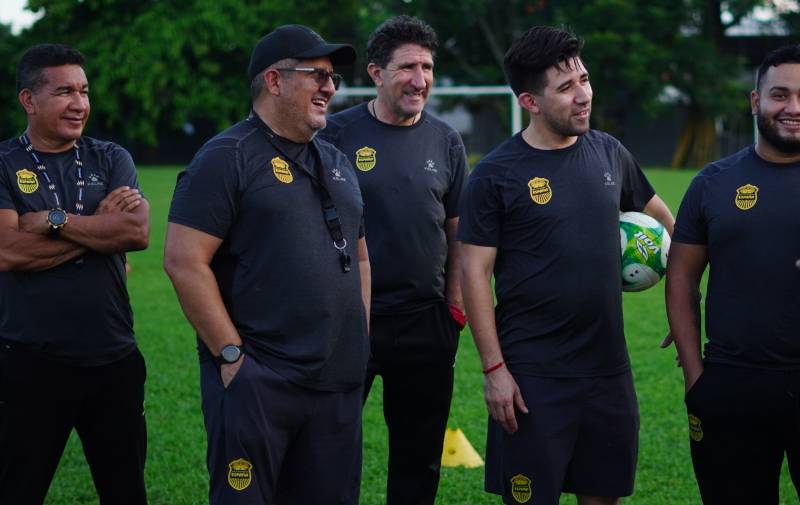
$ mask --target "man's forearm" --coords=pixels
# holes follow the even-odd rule
[[[445,271],[446,292],[445,294],[447,302],[456,306],[463,311],[464,309],[464,304],[459,267],[461,263],[462,247],[460,242],[455,239],[458,223],[458,218],[451,218],[446,223],[447,248],[447,257]]]
[[[0,271],[43,271],[65,263],[86,253],[87,249],[75,243],[66,240],[56,239],[33,233],[9,230],[2,233],[0,240]]]
[[[60,232],[62,237],[95,251],[106,254],[111,254],[145,249],[149,242],[149,207],[146,200],[142,200],[142,204],[131,212],[118,212],[87,216],[70,215],[68,223]]]
[[[494,305],[491,284],[488,277],[483,273],[465,271],[462,280],[465,307],[470,319],[470,328],[484,369],[500,363],[503,359],[495,324]]]
[[[224,304],[213,272],[208,265],[196,265],[177,262],[166,264],[166,270],[176,291],[178,299],[187,318],[197,333],[209,349],[214,353],[218,352],[224,345],[231,344],[241,345],[241,340]]]

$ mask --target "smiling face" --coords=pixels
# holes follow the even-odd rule
[[[428,96],[433,84],[433,56],[430,50],[419,45],[410,43],[401,45],[394,50],[388,64],[383,69],[373,62],[368,65],[368,72],[376,85],[380,110],[379,119],[392,124],[403,125],[412,124],[427,102]]]
[[[590,127],[591,104],[593,93],[589,80],[589,74],[581,60],[577,58],[570,63],[571,69],[564,66],[552,66],[546,70],[546,84],[540,93],[531,93],[532,102],[530,110],[534,116],[534,123],[537,128],[554,138],[564,139],[578,136],[587,132]]]
[[[794,63],[785,63],[771,68],[762,76],[760,88],[751,92],[751,109],[757,120],[758,134],[757,148],[760,154],[768,159],[800,156],[800,64]]]
[[[38,150],[55,152],[69,149],[82,134],[90,113],[87,78],[82,68],[77,65],[63,65],[55,67],[49,67],[42,70],[43,83],[34,91],[26,88],[20,91],[19,99],[28,116],[28,133],[34,146]]]
[[[313,74],[302,72],[270,70],[278,73],[280,81],[279,112],[273,120],[277,123],[273,126],[278,134],[296,142],[301,143],[310,141],[318,131],[326,127],[326,115],[329,101],[335,95],[335,88],[332,80],[328,78],[322,84],[318,83]],[[293,67],[300,68],[321,68],[332,72],[333,68],[329,58],[325,57],[309,60],[301,60]]]

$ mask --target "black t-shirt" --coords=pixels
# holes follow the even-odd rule
[[[516,373],[554,377],[580,377],[610,375],[628,370],[629,362],[624,336],[621,301],[621,270],[618,220],[620,211],[640,211],[654,195],[654,191],[630,154],[614,137],[593,130],[579,137],[573,146],[557,150],[539,150],[529,146],[518,133],[486,156],[471,174],[462,208],[458,239],[469,244],[498,248],[495,265],[496,321],[502,352],[509,369]]]
[[[446,219],[458,217],[466,176],[466,156],[463,143],[457,131],[424,111],[416,124],[409,126],[393,126],[376,120],[369,112],[366,103],[336,114],[328,118],[328,125],[321,135],[345,153],[355,167],[365,203],[366,237],[372,268],[372,312],[378,314],[400,313],[421,310],[445,299],[445,269],[448,251],[445,228]]]
[[[794,263],[800,256],[800,212],[797,207],[800,187],[800,163],[778,164],[763,160],[749,147],[729,157],[709,165],[695,177],[685,195],[678,213],[673,241],[707,246],[709,269],[706,303],[706,360],[713,362],[767,369],[800,370],[800,273]]]
[[[119,359],[135,348],[132,313],[127,292],[123,253],[109,255],[91,251],[76,259],[41,272],[0,272],[0,338],[22,343],[46,354],[49,358],[81,366],[103,365]],[[100,201],[110,192],[120,186],[138,187],[134,163],[129,153],[118,145],[82,136],[78,143],[85,183],[82,200],[84,206],[83,215],[93,215]],[[28,154],[15,137],[0,144],[0,208],[14,210],[19,214],[50,209],[56,206],[52,193]],[[37,153],[46,166],[48,174],[55,184],[62,208],[73,214],[77,197],[75,152],[71,149],[60,154]]]
[[[357,264],[357,241],[363,234],[361,223],[363,206],[355,174],[346,157],[329,144],[316,138],[310,146],[297,145],[273,135],[257,116],[253,116],[216,136],[203,146],[187,168],[179,176],[168,221],[195,228],[223,240],[211,263],[226,308],[245,344],[246,350],[292,382],[314,389],[333,391],[351,390],[363,383],[368,350],[365,313],[361,297],[359,270]],[[333,247],[331,235],[324,221],[317,182],[320,173],[324,174],[325,181],[341,219],[347,250],[354,260],[350,273],[343,272],[338,251]],[[299,165],[291,156],[301,156],[306,162],[315,158],[312,148],[317,150],[322,168]],[[201,354],[207,356],[201,342]]]

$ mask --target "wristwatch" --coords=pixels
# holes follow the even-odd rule
[[[231,364],[236,362],[240,360],[243,354],[242,347],[238,345],[228,344],[223,347],[220,351],[220,355],[215,358],[219,365],[226,364]]]
[[[54,208],[49,211],[46,219],[49,229],[48,235],[53,236],[57,236],[60,231],[68,222],[68,215],[65,210],[58,208]]]

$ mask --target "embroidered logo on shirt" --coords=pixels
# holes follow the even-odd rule
[[[748,210],[754,207],[757,202],[759,188],[751,184],[747,184],[736,189],[735,203],[736,207],[742,210]]]
[[[510,479],[511,487],[511,493],[514,499],[519,503],[525,503],[529,501],[532,496],[531,481],[532,480],[521,474],[517,474]]]
[[[614,180],[613,181],[612,176],[610,172],[605,172],[603,176],[604,178],[604,185],[607,186],[613,186],[616,184]]]
[[[365,172],[370,170],[374,168],[376,164],[376,150],[372,148],[366,146],[359,149],[355,152],[356,156],[356,167],[360,170]]]
[[[702,441],[704,435],[700,419],[692,414],[689,414],[688,417],[690,436],[693,441],[698,442]]]
[[[341,170],[337,168],[333,168],[331,171],[333,180],[341,182],[346,182],[346,180],[342,175]]]
[[[528,186],[530,191],[530,196],[535,203],[542,205],[549,203],[552,197],[552,190],[550,187],[548,179],[544,178],[535,177],[528,182]]]
[[[88,176],[86,180],[86,185],[89,186],[105,186],[105,182],[102,180],[98,174],[91,172]]]
[[[39,185],[37,175],[33,172],[25,168],[16,172],[18,188],[25,194],[32,194],[38,189]]]
[[[274,157],[271,161],[273,172],[276,178],[281,182],[287,184],[293,182],[293,176],[291,171],[287,162],[279,157]]]
[[[229,463],[228,477],[228,482],[231,487],[237,491],[241,491],[247,488],[251,484],[252,478],[252,471],[253,466],[249,461],[240,458]]]
[[[429,159],[428,161],[427,159],[425,166],[422,168],[427,171],[434,172],[438,172],[438,169],[435,168],[435,163],[434,161]]]

